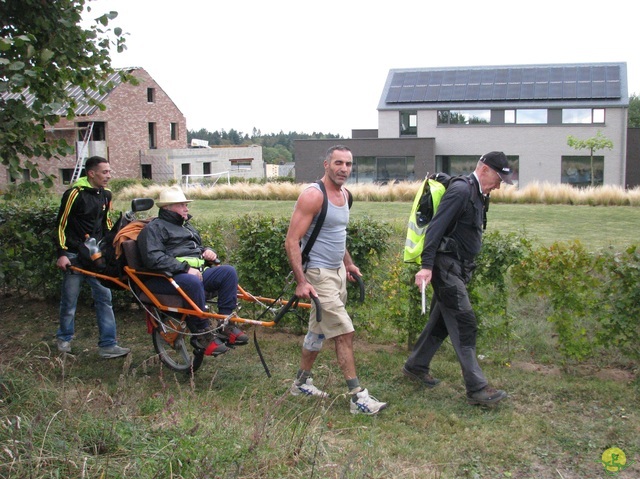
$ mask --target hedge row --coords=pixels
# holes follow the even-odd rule
[[[637,245],[621,252],[607,251],[594,253],[586,251],[579,242],[554,244],[549,247],[534,248],[526,239],[513,234],[505,235],[495,232],[485,236],[483,249],[477,260],[477,268],[469,289],[483,333],[510,344],[516,340],[511,309],[514,301],[534,296],[549,304],[548,320],[553,324],[560,350],[566,359],[581,360],[591,357],[603,349],[615,349],[629,358],[640,359],[640,259]],[[395,335],[394,339],[411,343],[423,326],[426,318],[419,313],[420,296],[413,282],[416,266],[402,263],[399,248],[390,249],[389,225],[365,219],[350,222],[348,230],[349,251],[367,279],[367,303],[360,305],[353,301],[350,309],[360,328]],[[55,268],[55,221],[57,206],[48,201],[21,202],[0,204],[0,291],[5,295],[59,299],[60,272]],[[289,220],[258,215],[247,216],[233,220],[222,220],[205,224],[194,222],[201,232],[204,242],[214,246],[222,260],[235,265],[244,288],[256,294],[273,297],[281,294],[291,278],[283,243]],[[115,298],[130,302],[128,292],[117,292]],[[357,298],[357,289],[350,288],[352,299]]]

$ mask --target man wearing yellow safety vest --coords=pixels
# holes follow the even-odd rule
[[[512,184],[507,158],[503,152],[494,151],[481,156],[473,173],[458,180],[452,180],[442,198],[435,214],[427,228],[421,258],[421,269],[415,276],[415,285],[422,289],[431,283],[433,290],[429,319],[403,368],[403,375],[428,387],[434,387],[440,382],[430,374],[430,364],[435,354],[445,339],[449,336],[461,366],[469,404],[492,405],[507,397],[507,392],[490,387],[477,361],[476,352],[477,321],[468,296],[467,285],[475,268],[474,261],[481,247],[486,202],[491,191],[500,188],[502,181]]]

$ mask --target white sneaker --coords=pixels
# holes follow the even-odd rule
[[[290,389],[290,393],[295,396],[301,395],[312,396],[323,398],[329,397],[328,393],[321,390],[314,386],[312,378],[307,378],[306,383],[298,384],[294,381]]]
[[[71,346],[69,341],[65,341],[61,339],[57,338],[57,348],[59,352],[66,353],[71,353]]]
[[[374,397],[369,395],[368,390],[364,389],[356,394],[354,398],[350,402],[350,412],[353,414],[359,414],[374,415],[383,409],[387,407],[387,403],[381,402]]]

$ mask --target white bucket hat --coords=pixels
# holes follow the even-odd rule
[[[182,203],[188,203],[192,201],[187,199],[179,186],[172,186],[162,190],[156,203],[157,206],[160,207],[166,206],[171,204]]]

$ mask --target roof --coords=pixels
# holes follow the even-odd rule
[[[65,92],[76,101],[77,105],[75,109],[76,116],[91,115],[99,108],[97,106],[89,104],[88,99],[90,98],[102,103],[115,88],[122,83],[120,76],[120,70],[117,70],[109,75],[103,80],[97,83],[101,86],[108,85],[110,81],[113,85],[106,93],[100,94],[94,90],[88,90],[86,92],[81,88],[74,85],[68,85]],[[7,100],[15,99],[16,100],[23,98],[26,105],[30,108],[35,100],[35,96],[26,89],[19,93],[15,93],[11,94],[5,93],[1,95],[2,99]],[[66,104],[64,108],[60,108],[54,112],[57,115],[66,115]],[[129,72],[137,68],[128,68]]]
[[[626,62],[612,63],[557,64],[497,66],[399,69],[390,70],[377,110],[457,108],[544,107],[572,107],[588,105],[595,107],[615,106],[622,107],[628,106]]]

